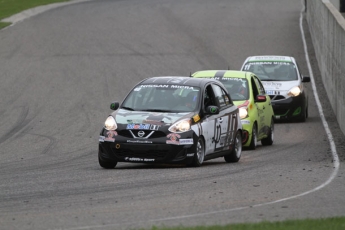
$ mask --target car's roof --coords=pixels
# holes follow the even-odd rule
[[[289,62],[296,63],[295,58],[290,56],[286,56],[272,55],[263,55],[259,56],[253,56],[247,57],[246,61],[244,62],[259,62],[268,61],[285,62]]]
[[[195,78],[217,78],[215,79],[222,78],[226,78],[224,77],[233,78],[246,78],[250,76],[250,74],[254,74],[253,73],[245,71],[231,70],[204,70],[193,73],[192,76]]]
[[[173,85],[175,84],[180,85],[193,86],[197,87],[201,87],[211,82],[219,84],[219,82],[215,80],[211,79],[201,79],[183,76],[156,76],[158,77],[154,77],[148,78],[139,83],[142,84],[162,84]]]

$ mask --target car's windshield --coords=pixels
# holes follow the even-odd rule
[[[181,85],[138,85],[132,90],[126,98],[122,106],[123,109],[130,108],[133,110],[140,111],[167,112],[189,112],[197,110],[199,108],[200,100],[200,88],[196,87]]]
[[[242,70],[247,71],[253,72],[254,73],[258,76],[261,81],[289,81],[298,80],[297,75],[296,66],[291,62],[287,62],[267,61],[261,61],[257,62],[247,62],[244,66]]]
[[[249,94],[248,83],[247,79],[239,78],[232,78],[223,77],[223,78],[219,80],[221,81],[228,91],[233,101],[248,100],[249,98]]]

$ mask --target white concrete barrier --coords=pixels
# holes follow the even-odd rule
[[[332,107],[334,111],[341,129],[345,135],[345,19],[329,0],[307,0],[307,19],[314,46],[319,68],[321,72],[322,79]]]

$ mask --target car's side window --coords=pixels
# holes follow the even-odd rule
[[[233,104],[231,99],[229,93],[226,92],[226,90],[222,89],[222,93],[225,103],[226,107],[228,105],[232,105]]]
[[[255,77],[253,77],[255,81],[258,88],[258,90],[259,94],[264,95],[265,94],[265,90],[263,86],[259,80]]]
[[[220,86],[213,84],[212,83],[212,88],[215,96],[216,102],[218,102],[220,109],[226,107],[231,104],[231,103],[230,99],[228,95]]]
[[[216,105],[215,102],[213,93],[211,85],[209,85],[205,88],[204,97],[204,108],[205,108],[211,105]]]
[[[256,98],[259,93],[258,89],[256,85],[256,83],[253,77],[252,76],[251,81],[252,87],[254,99],[256,99]]]

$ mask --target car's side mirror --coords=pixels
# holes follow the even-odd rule
[[[267,100],[265,95],[257,95],[255,101],[256,102],[266,102],[266,100]]]
[[[211,106],[206,107],[206,114],[212,114],[210,115],[219,114],[219,108],[220,107],[216,106],[211,105]]]
[[[119,107],[119,102],[115,102],[117,101],[113,102],[110,104],[110,109],[113,110],[117,110]]]
[[[302,82],[310,82],[310,77],[308,76],[303,76],[302,74]]]

